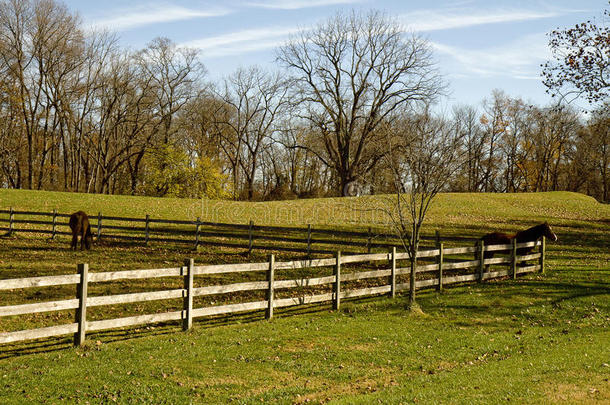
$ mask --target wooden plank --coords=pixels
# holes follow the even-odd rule
[[[185,271],[183,282],[184,295],[183,300],[183,311],[184,315],[183,320],[183,331],[191,330],[192,324],[193,298],[193,275],[194,259],[190,258],[185,260],[184,267],[184,273]]]
[[[533,265],[529,266],[519,267],[518,272],[519,274],[524,273],[534,272],[540,270],[540,265]]]
[[[512,244],[504,244],[500,245],[487,245],[483,248],[485,248],[485,251],[510,251],[512,248]]]
[[[128,279],[140,279],[164,277],[173,277],[182,275],[180,266],[175,268],[148,269],[136,270],[130,270],[111,272],[107,272],[89,273],[89,282],[101,282]]]
[[[449,262],[445,262],[444,267],[445,270],[457,269],[470,268],[477,267],[481,264],[479,260],[473,260],[471,261],[455,262],[453,263]]]
[[[334,269],[334,273],[335,281],[333,287],[333,310],[340,310],[341,286],[341,266],[342,260],[340,251],[337,251],[336,256],[336,263]],[[370,227],[369,230],[370,232]]]
[[[470,281],[474,281],[478,278],[478,274],[469,274],[465,275],[461,275],[449,277],[445,277],[444,284],[458,283],[463,282]]]
[[[210,286],[194,288],[193,293],[194,296],[202,296],[228,293],[242,291],[246,291],[259,290],[268,288],[268,281],[256,281],[254,282],[247,282],[222,285]]]
[[[158,300],[183,298],[184,293],[184,289],[174,289],[172,290],[168,290],[136,293],[102,296],[89,296],[87,302],[87,306],[90,307],[110,305]]]
[[[215,315],[246,311],[263,309],[267,308],[268,304],[267,300],[262,301],[243,303],[201,308],[193,309],[193,318],[198,317]]]
[[[435,257],[439,255],[439,249],[434,249],[430,250],[426,250],[418,251],[416,257],[418,258]]]
[[[330,275],[332,276],[327,276],[314,278],[310,278],[287,280],[279,280],[275,281],[274,285],[276,289],[282,289],[297,288],[328,284],[335,282],[335,275]],[[341,280],[344,280],[343,276]]]
[[[53,214],[49,212],[31,211],[14,211],[12,212],[16,215],[22,215],[41,216],[52,216]],[[6,213],[10,213],[10,210],[9,212]]]
[[[20,224],[32,224],[49,225],[53,225],[53,222],[51,221],[38,220],[26,219],[25,220],[21,219],[16,219],[12,222],[16,224],[22,223]]]
[[[517,244],[516,239],[512,239],[511,260],[511,270],[513,278],[514,279],[516,279],[517,275]]]
[[[541,245],[541,242],[539,241],[535,241],[531,242],[527,242],[517,243],[517,248],[535,247]]]
[[[268,285],[267,294],[267,298],[268,306],[266,310],[266,316],[265,314],[266,319],[272,319],[273,315],[274,286],[275,270],[274,266],[275,258],[273,254],[269,255],[269,260],[267,276]]]
[[[75,312],[75,321],[78,325],[78,329],[74,336],[74,346],[82,346],[85,342],[87,322],[86,319],[88,285],[88,264],[82,263],[78,265],[78,272],[80,276],[80,282],[77,286],[76,296],[79,301],[79,305]]]
[[[65,300],[34,303],[0,307],[0,316],[7,316],[28,314],[44,312],[74,309],[78,307],[78,299],[68,299],[70,300]]]
[[[396,285],[396,286],[397,291],[408,291],[410,288],[410,284],[408,283],[400,283]]]
[[[341,281],[349,281],[366,279],[382,277],[391,276],[392,274],[392,269],[383,269],[381,270],[377,270],[360,272],[350,273],[343,273],[341,276]]]
[[[438,256],[440,250],[436,249],[429,249],[431,250],[426,250],[418,251],[416,257],[416,258],[420,258],[433,257]],[[398,260],[409,260],[409,253],[407,252],[400,252],[402,253],[397,253],[396,258]]]
[[[420,265],[416,266],[416,273],[420,273],[432,271],[437,271],[438,269],[438,264],[434,264],[424,265]],[[410,267],[404,267],[396,269],[396,274],[399,275],[409,275],[410,273]],[[446,268],[446,264],[444,264],[443,267]]]
[[[490,279],[502,277],[507,276],[509,275],[509,271],[506,269],[502,270],[484,273],[484,279]]]
[[[282,307],[297,305],[303,305],[321,302],[332,301],[335,293],[326,293],[324,294],[313,295],[307,296],[295,297],[280,299],[276,299],[273,306],[277,308]]]
[[[390,265],[391,265],[389,282],[391,287],[391,291],[390,294],[391,298],[395,298],[396,292],[396,247],[392,247],[391,254],[391,261]]]
[[[139,325],[178,320],[182,319],[182,311],[173,311],[164,313],[143,315],[128,317],[96,321],[89,321],[87,324],[87,331],[93,331],[118,328]]]
[[[268,270],[268,265],[267,261],[262,263],[252,263],[232,264],[214,265],[194,266],[193,270],[195,275],[218,274],[241,272],[262,271]]]
[[[532,254],[520,256],[517,256],[517,261],[526,261],[535,259],[539,259],[541,256],[541,254],[539,253],[534,253]]]
[[[78,329],[78,323],[72,323],[70,324],[34,329],[0,333],[0,344],[16,342],[26,340],[36,339],[75,333]]]
[[[424,288],[428,287],[437,286],[439,285],[439,280],[436,278],[433,279],[419,280],[416,281],[416,287],[419,288]]]
[[[80,274],[73,274],[71,275],[45,276],[16,279],[8,279],[0,280],[0,290],[17,289],[22,288],[39,287],[63,285],[78,284],[80,281]]]
[[[479,282],[482,282],[484,278],[483,276],[485,268],[485,264],[484,251],[485,245],[483,240],[480,240],[479,243],[478,258],[479,256]]]
[[[485,265],[498,264],[510,264],[511,260],[510,257],[501,257],[499,258],[493,258],[485,259],[484,262]]]
[[[341,291],[340,296],[342,298],[349,298],[369,295],[382,294],[388,293],[391,289],[391,285],[383,285],[385,286],[372,287],[360,289],[350,290]]]
[[[388,253],[378,253],[374,254],[366,254],[358,255],[342,256],[342,264],[353,263],[363,262],[370,261],[389,260],[390,258]]]
[[[308,268],[321,267],[334,266],[336,263],[336,258],[332,258],[320,259],[315,259],[297,260],[286,262],[279,262],[275,264],[276,270],[295,269]],[[345,256],[342,260],[344,264]]]
[[[442,292],[443,288],[443,280],[444,258],[444,244],[440,241],[440,234],[437,234],[439,237],[438,236],[439,253],[438,257],[436,259],[438,267],[438,282],[437,284],[438,288],[437,288],[439,292]]]
[[[444,253],[445,255],[456,254],[465,254],[474,253],[479,249],[475,246],[471,246],[473,247],[466,247],[446,248],[444,249]]]

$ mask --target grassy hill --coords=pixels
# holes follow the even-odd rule
[[[0,346],[1,403],[81,402],[156,403],[379,403],[609,403],[610,397],[610,207],[580,194],[555,192],[530,194],[440,194],[424,227],[429,234],[438,228],[444,233],[475,237],[490,229],[516,230],[548,219],[560,240],[548,246],[547,272],[522,278],[451,287],[441,294],[431,290],[421,291],[418,298],[425,315],[415,315],[405,312],[406,297],[346,300],[340,312],[323,305],[277,312],[277,318],[268,323],[257,313],[236,317],[197,320],[191,332],[184,334],[176,324],[91,334],[86,348],[72,349],[70,338]],[[350,228],[370,225],[382,228],[384,220],[369,211],[383,196],[256,203],[168,199],[7,190],[0,190],[0,208],[69,212],[79,209],[112,215],[205,220],[244,223],[252,219],[258,224],[304,225]],[[0,278],[72,272],[77,262],[88,261],[94,271],[169,266],[195,254],[197,263],[243,261],[249,259],[220,249],[196,252],[171,246],[125,247],[108,245],[86,253],[68,251],[66,239],[54,242],[20,234],[10,238],[0,238]],[[34,291],[21,299],[34,301],[42,298]],[[0,296],[0,305],[11,305],[10,298]],[[45,313],[27,322],[44,322]],[[0,322],[22,322],[4,317]]]
[[[390,196],[370,196],[347,198],[333,198],[262,202],[245,202],[128,196],[82,194],[73,193],[0,189],[0,208],[5,209],[12,207],[16,209],[70,212],[81,210],[94,214],[101,212],[105,215],[117,215],[143,217],[147,214],[154,218],[177,219],[194,219],[199,217],[204,221],[236,223],[246,223],[252,220],[261,225],[303,225],[307,224],[338,227],[378,225],[387,223],[387,219],[382,213],[370,211]],[[522,222],[557,221],[563,222],[572,220],[591,222],[594,226],[610,218],[610,205],[598,203],[595,199],[581,194],[568,192],[549,192],[545,193],[522,193],[506,194],[484,193],[444,193],[439,195],[432,206],[427,221],[430,227],[460,227],[479,224],[485,225]]]

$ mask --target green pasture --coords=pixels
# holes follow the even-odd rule
[[[445,235],[476,237],[495,229],[514,231],[548,220],[560,241],[548,244],[546,274],[451,287],[442,293],[422,289],[418,298],[424,314],[406,312],[407,296],[370,298],[343,302],[341,310],[331,312],[329,304],[277,311],[274,320],[264,321],[262,312],[195,321],[193,329],[185,334],[177,323],[89,334],[85,348],[73,348],[69,337],[0,346],[0,403],[266,403],[495,403],[610,403],[610,207],[580,194],[559,192],[523,194],[440,194],[423,229],[427,235],[438,229]],[[0,190],[0,209],[72,212],[79,209],[111,215],[200,220],[278,225],[304,225],[348,229],[371,226],[382,230],[386,219],[372,210],[382,196],[255,203],[207,201],[6,190]],[[0,279],[73,273],[78,262],[89,262],[92,271],[105,271],[179,266],[186,257],[194,257],[197,263],[220,263],[264,260],[268,252],[255,251],[251,257],[227,248],[204,248],[196,251],[184,246],[153,244],[147,247],[106,242],[89,252],[71,252],[67,236],[51,242],[46,235],[18,234],[0,239]],[[73,295],[74,287],[52,291],[0,292],[0,306]],[[20,318],[0,318],[0,331],[71,319],[74,315],[68,311]],[[170,286],[157,281],[150,283],[118,283],[112,287],[118,293]],[[125,315],[142,310],[133,305],[112,309]],[[280,259],[290,259],[291,253],[280,253]]]

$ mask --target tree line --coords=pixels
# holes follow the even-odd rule
[[[444,191],[503,192],[569,190],[587,193],[603,201],[609,201],[610,109],[603,98],[589,115],[564,104],[536,106],[497,90],[479,105],[457,107],[443,114],[430,107],[446,93],[447,83],[439,73],[429,42],[415,34],[407,34],[397,21],[380,12],[339,14],[293,36],[276,51],[277,69],[270,71],[257,66],[241,68],[214,84],[207,79],[206,70],[196,50],[180,47],[167,38],[155,38],[144,49],[133,51],[120,48],[115,34],[84,29],[81,20],[64,5],[56,0],[0,0],[0,183],[2,187],[122,194],[243,199],[279,199],[396,191],[395,168],[409,172],[418,142],[433,143],[436,136],[452,136],[459,163],[444,186]]]

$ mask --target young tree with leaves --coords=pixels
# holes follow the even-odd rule
[[[610,28],[608,24],[610,20],[610,9],[606,9],[599,21],[591,20],[578,24],[570,28],[553,30],[549,35],[549,44],[554,60],[543,63],[543,82],[551,95],[559,95],[563,99],[571,95],[579,96],[583,95],[591,103],[607,100],[610,95]]]

